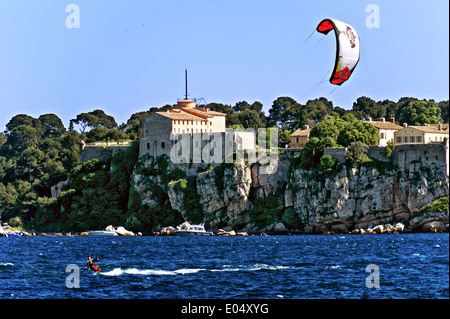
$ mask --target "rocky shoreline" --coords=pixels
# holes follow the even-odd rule
[[[442,212],[430,212],[410,219],[406,226],[402,222],[394,225],[388,224],[381,224],[366,228],[357,228],[349,232],[329,231],[319,232],[306,229],[302,231],[298,230],[289,230],[281,223],[275,224],[265,228],[252,231],[241,230],[237,231],[229,228],[213,230],[213,234],[217,236],[242,236],[265,235],[296,235],[311,234],[316,235],[321,234],[325,235],[342,234],[388,234],[411,233],[449,233],[449,211]],[[0,237],[17,236],[90,236],[90,231],[82,232],[37,232],[33,230],[20,229],[11,227],[7,226],[0,226]],[[114,232],[120,236],[175,236],[175,227],[169,226],[156,229],[150,233],[134,233],[121,226],[116,228],[109,226],[104,230],[107,232]]]

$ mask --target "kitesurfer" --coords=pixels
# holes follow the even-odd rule
[[[91,256],[88,256],[88,259],[86,263],[87,263],[88,270],[92,270],[99,271],[96,269],[100,269],[96,266],[95,266],[94,262],[98,262],[99,260],[99,258],[92,259]]]

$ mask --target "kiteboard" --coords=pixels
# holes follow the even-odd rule
[[[90,266],[90,268],[96,272],[100,272],[102,270],[100,268],[94,265]]]

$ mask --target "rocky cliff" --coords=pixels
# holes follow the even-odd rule
[[[373,167],[349,168],[343,165],[336,174],[321,181],[316,180],[311,172],[300,169],[293,170],[290,179],[290,183],[285,193],[285,205],[293,208],[301,220],[306,232],[324,232],[328,231],[341,232],[346,232],[356,229],[366,229],[379,225],[400,223],[409,223],[410,217],[422,207],[438,198],[448,195],[448,177],[435,167],[415,164],[412,172],[406,172],[395,169],[381,170]]]
[[[237,163],[206,168],[180,167],[190,179],[178,179],[163,183],[161,176],[146,176],[134,173],[134,186],[144,203],[151,207],[157,205],[161,191],[157,194],[149,189],[159,184],[169,198],[171,209],[181,213],[184,220],[192,219],[191,206],[201,210],[201,219],[212,228],[229,228],[249,232],[286,232],[317,233],[332,232],[341,233],[370,228],[379,225],[402,223],[408,227],[414,213],[427,204],[441,197],[448,196],[449,186],[448,176],[441,166],[430,163],[413,162],[406,170],[395,165],[363,166],[359,168],[350,168],[341,163],[331,175],[323,176],[312,170],[306,170],[293,165],[292,157],[284,154],[278,160],[278,168],[274,174],[262,174],[258,164]],[[274,206],[260,206],[269,196]],[[176,168],[169,166],[166,177]],[[443,222],[448,224],[448,212]]]

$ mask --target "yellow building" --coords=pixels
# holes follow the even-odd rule
[[[445,138],[449,138],[449,124],[425,124],[421,126],[408,126],[405,122],[404,128],[400,130],[395,133],[395,142],[397,145],[402,144],[418,144],[439,143],[443,142]]]

